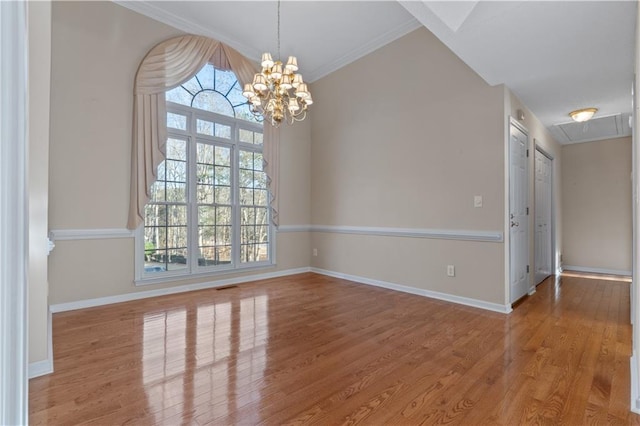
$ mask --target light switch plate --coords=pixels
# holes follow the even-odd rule
[[[475,196],[474,197],[474,207],[477,208],[482,207],[483,203],[483,201],[482,196],[478,195],[477,195]]]

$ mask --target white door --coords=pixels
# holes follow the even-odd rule
[[[528,182],[527,150],[528,144],[528,137],[521,129],[512,123],[510,127],[510,186],[509,199],[510,213],[509,217],[510,231],[510,299],[512,303],[519,299],[527,293],[529,288],[528,241]]]
[[[543,153],[536,149],[535,154],[535,219],[534,223],[535,241],[535,281],[536,285],[540,283],[552,273],[552,164],[552,160]]]

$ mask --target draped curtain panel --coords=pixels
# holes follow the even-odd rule
[[[167,131],[166,126],[166,109],[165,92],[178,86],[192,78],[208,62],[221,70],[233,70],[240,84],[251,83],[256,69],[252,62],[235,50],[215,40],[206,37],[193,35],[185,35],[166,40],[151,49],[140,64],[135,78],[134,93],[130,207],[127,228],[135,230],[144,220],[144,208],[150,198],[151,185],[156,181],[157,166],[165,159]],[[277,202],[279,151],[279,129],[273,128],[269,122],[265,121],[264,129],[263,150],[264,164],[271,194],[272,221],[278,226],[278,211]]]

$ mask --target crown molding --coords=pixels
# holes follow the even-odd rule
[[[248,58],[259,58],[262,52],[257,49],[242,44],[206,27],[166,11],[146,0],[112,0],[114,3],[185,32],[211,37],[232,47]],[[418,20],[414,18],[370,40],[363,45],[350,51],[333,61],[313,70],[305,71],[305,79],[309,82],[313,82],[343,67],[422,26]]]
[[[212,38],[221,42],[235,49],[248,58],[260,58],[261,52],[257,49],[242,44],[206,27],[168,12],[154,5],[150,2],[145,0],[112,0],[112,2],[126,8],[155,20],[188,33],[200,35]]]
[[[352,50],[335,60],[311,71],[305,71],[305,79],[311,83],[334,72],[343,67],[380,48],[417,29],[423,26],[418,20],[414,18],[372,39],[364,45]]]

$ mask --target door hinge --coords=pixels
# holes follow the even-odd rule
[[[526,267],[526,272],[529,273],[530,271],[530,267],[528,264]]]
[[[526,207],[526,215],[529,215],[529,207]]]
[[[527,149],[526,152],[526,157],[529,157],[529,149]]]

